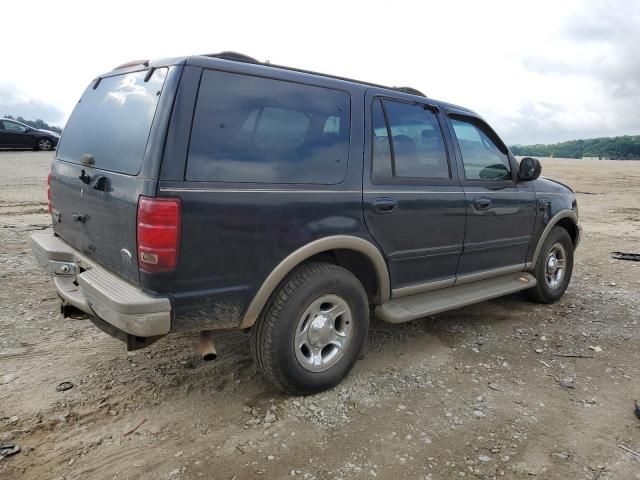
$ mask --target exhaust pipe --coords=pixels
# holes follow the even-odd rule
[[[200,333],[199,350],[200,354],[203,361],[212,361],[216,359],[218,355],[213,340],[212,336],[210,331],[203,331]]]

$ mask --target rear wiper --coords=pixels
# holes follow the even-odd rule
[[[83,183],[88,184],[91,180],[91,178],[88,174],[87,176],[84,169],[81,171],[81,175],[78,177]]]

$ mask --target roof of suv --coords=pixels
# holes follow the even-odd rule
[[[141,65],[145,68],[173,65],[197,65],[208,64],[213,67],[218,66],[226,62],[241,63],[252,69],[277,69],[300,74],[305,77],[314,76],[335,80],[341,82],[384,89],[394,93],[410,96],[422,101],[426,99],[441,106],[453,109],[461,112],[478,115],[470,109],[431,98],[414,88],[410,87],[392,87],[364,81],[328,74],[270,63],[264,63],[246,55],[234,52],[220,52],[222,53],[197,55],[155,60],[156,61],[142,60],[128,62],[117,67],[113,70],[128,69],[139,69]]]

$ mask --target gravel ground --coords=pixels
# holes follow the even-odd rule
[[[640,453],[640,433],[640,420],[633,415],[633,399],[640,399],[640,263],[611,259],[611,250],[640,252],[640,162],[543,160],[544,173],[572,185],[577,192],[584,231],[573,279],[566,295],[555,305],[534,305],[518,294],[398,326],[374,321],[367,349],[351,375],[337,389],[305,398],[279,395],[260,377],[250,359],[246,334],[232,334],[219,338],[220,360],[205,364],[197,357],[195,335],[172,335],[144,350],[127,353],[122,344],[102,333],[83,317],[62,319],[52,282],[38,269],[30,253],[28,234],[48,227],[45,184],[51,153],[0,152],[0,445],[19,445],[20,452],[0,460],[0,479],[190,479],[299,478],[303,479],[392,478],[431,479],[471,478],[548,479],[640,479]],[[72,382],[72,389],[57,391],[60,382]]]

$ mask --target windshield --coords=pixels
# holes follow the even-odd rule
[[[58,159],[79,164],[84,155],[88,154],[94,157],[96,168],[127,174],[134,175],[140,171],[151,127],[160,95],[167,73],[167,67],[155,70],[145,83],[148,70],[102,78],[94,90],[94,82],[87,88],[73,112],[64,130],[57,155]]]

